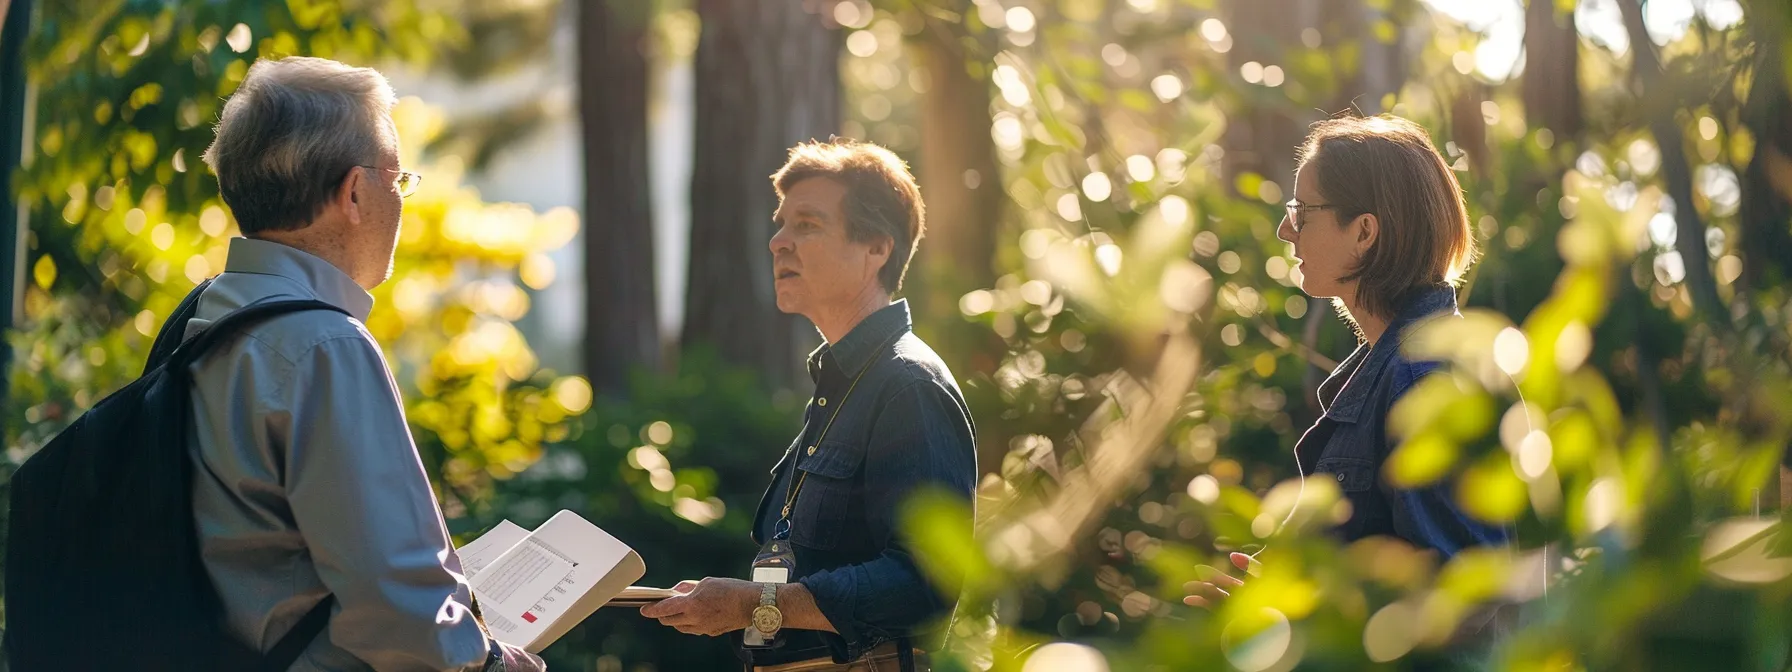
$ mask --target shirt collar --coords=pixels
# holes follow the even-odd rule
[[[857,371],[885,344],[899,334],[912,329],[912,318],[906,299],[898,300],[866,317],[838,342],[831,344],[825,343],[812,352],[807,360],[810,376],[818,383],[824,356],[843,371]]]
[[[339,268],[320,258],[293,247],[270,241],[239,237],[231,239],[226,262],[225,272],[249,273],[282,277],[298,283],[308,289],[317,299],[344,309],[358,320],[365,321],[373,308],[374,298]]]
[[[1396,319],[1392,321],[1371,349],[1364,343],[1321,384],[1320,398],[1327,416],[1343,422],[1356,422],[1372,388],[1382,372],[1397,353],[1411,325],[1438,314],[1459,314],[1454,287],[1439,285],[1416,291],[1398,310]],[[1342,387],[1328,406],[1325,391]]]

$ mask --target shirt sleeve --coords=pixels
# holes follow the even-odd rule
[[[865,506],[870,536],[884,550],[868,562],[817,572],[799,580],[813,595],[818,608],[839,633],[822,633],[838,661],[854,660],[883,642],[907,635],[945,612],[952,603],[924,578],[911,552],[899,539],[899,506],[919,488],[934,487],[970,501],[976,476],[975,450],[969,421],[950,395],[935,382],[923,381],[908,385],[891,398],[875,422],[864,470]]]
[[[1469,516],[1455,499],[1456,478],[1446,478],[1430,485],[1412,489],[1399,489],[1386,485],[1395,535],[1419,548],[1436,549],[1446,561],[1465,547],[1503,543],[1508,537],[1504,528],[1484,523]],[[1389,409],[1422,378],[1429,375],[1448,375],[1433,364],[1407,365],[1396,370]],[[1396,448],[1390,440],[1389,451]]]
[[[330,641],[380,671],[482,669],[488,661],[490,646],[470,607],[470,591],[453,552],[438,505],[404,419],[399,393],[384,359],[368,335],[332,338],[311,348],[295,365],[279,396],[286,413],[270,413],[266,421],[271,441],[284,448],[285,488],[291,511],[321,579],[341,605],[330,621]]]

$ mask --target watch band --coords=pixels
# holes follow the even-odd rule
[[[776,605],[776,584],[770,583],[761,583],[762,590],[759,606],[753,610],[751,628],[761,639],[768,640],[774,637],[782,628],[782,615]]]

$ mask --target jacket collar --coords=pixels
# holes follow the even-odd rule
[[[808,369],[812,379],[819,383],[824,356],[843,372],[855,372],[861,369],[880,347],[899,334],[912,329],[912,318],[906,299],[899,299],[889,305],[878,310],[864,319],[836,343],[830,344],[824,343],[808,356]]]
[[[1441,314],[1459,315],[1455,290],[1447,284],[1416,291],[1400,308],[1397,315],[1373,346],[1363,343],[1319,387],[1319,397],[1326,416],[1341,422],[1355,423],[1382,373],[1397,354],[1413,324]]]

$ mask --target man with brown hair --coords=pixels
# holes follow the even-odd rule
[[[774,480],[756,511],[753,538],[763,549],[757,566],[792,566],[786,585],[714,577],[678,585],[682,594],[641,610],[686,633],[712,635],[741,632],[749,645],[743,649],[750,670],[849,670],[869,664],[904,670],[925,669],[928,628],[949,612],[954,602],[924,577],[898,531],[898,510],[905,498],[926,487],[970,499],[977,474],[973,422],[953,376],[933,350],[913,334],[906,301],[892,301],[924,229],[924,205],[907,166],[884,147],[848,140],[799,144],[772,180],[781,202],[774,216],[780,228],[770,242],[779,310],[809,317],[826,341],[807,361],[816,386],[803,429],[774,470]],[[752,648],[750,643],[762,639],[776,647]]]

